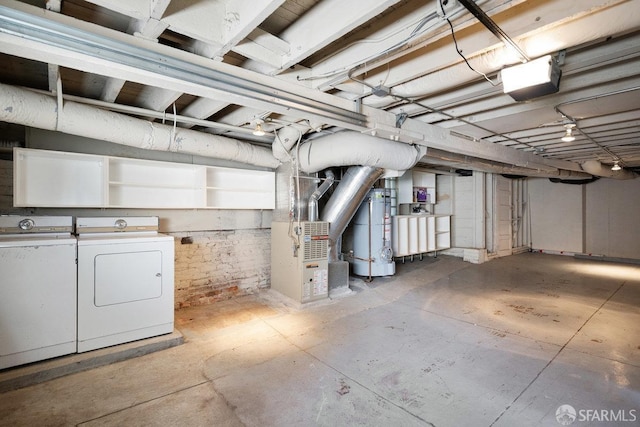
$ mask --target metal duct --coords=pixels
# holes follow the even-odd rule
[[[308,215],[309,221],[318,221],[318,201],[333,184],[335,179],[333,172],[328,169],[325,173],[326,178],[324,182],[318,187],[310,197],[308,204]]]
[[[371,166],[351,166],[346,172],[322,212],[321,220],[330,222],[329,243],[329,262],[339,261],[340,245],[338,241],[351,220],[373,184],[383,175],[384,169]]]
[[[413,167],[422,157],[426,152],[426,147],[420,146],[414,146],[403,143],[396,142],[353,131],[343,131],[327,136],[321,137],[311,140],[300,146],[299,151],[299,159],[300,169],[308,173],[317,172],[326,168],[340,166],[363,165],[399,171],[404,171]]]
[[[634,179],[638,177],[638,175],[631,171],[623,169],[618,171],[614,171],[609,167],[605,166],[596,160],[590,160],[581,164],[582,169],[590,174],[601,177],[619,179],[623,180],[630,179]]]
[[[73,102],[65,101],[62,109],[58,112],[58,105],[54,97],[7,85],[0,84],[0,121],[4,121],[47,130],[58,131],[74,135],[150,150],[177,152],[228,160],[270,168],[276,168],[280,163],[273,155],[271,150],[229,138],[151,122],[94,107]]]

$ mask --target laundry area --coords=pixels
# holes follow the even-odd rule
[[[562,405],[599,410],[620,420],[601,425],[635,425],[638,404],[640,313],[640,267],[626,264],[603,263],[551,255],[527,253],[499,259],[477,266],[447,255],[398,265],[399,275],[369,283],[353,281],[354,295],[300,310],[286,305],[270,292],[176,311],[176,328],[183,336],[184,344],[9,391],[8,372],[0,373],[2,425],[170,425],[199,426],[364,425],[449,426],[460,425],[531,426],[557,426],[556,412]],[[49,367],[31,369],[56,371],[51,361]],[[422,269],[430,268],[426,278]]]
[[[640,5],[638,0],[529,1],[497,0],[259,0],[248,2],[233,0],[0,0],[0,426],[311,426],[628,426],[640,424],[640,97]]]

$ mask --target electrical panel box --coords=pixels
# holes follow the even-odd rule
[[[298,222],[277,222],[273,221],[271,231],[272,242],[271,255],[271,288],[292,299],[297,302],[304,303],[328,298],[328,263],[329,223],[320,221],[308,222],[300,222],[298,227]]]

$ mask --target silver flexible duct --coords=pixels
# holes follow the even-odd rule
[[[340,245],[340,238],[373,184],[383,175],[385,169],[369,166],[351,166],[345,173],[340,183],[327,203],[322,211],[321,220],[330,222],[329,241],[329,262],[339,261]]]

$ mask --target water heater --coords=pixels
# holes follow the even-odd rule
[[[352,222],[353,232],[353,250],[352,269],[354,274],[362,276],[387,276],[395,274],[395,264],[391,244],[391,199],[392,191],[388,188],[375,188],[369,192],[355,214]]]
[[[288,222],[281,222],[273,221],[271,229],[272,244],[271,251],[271,288],[286,296],[291,298],[297,302],[304,303],[328,298],[328,259],[329,223],[321,221]]]

